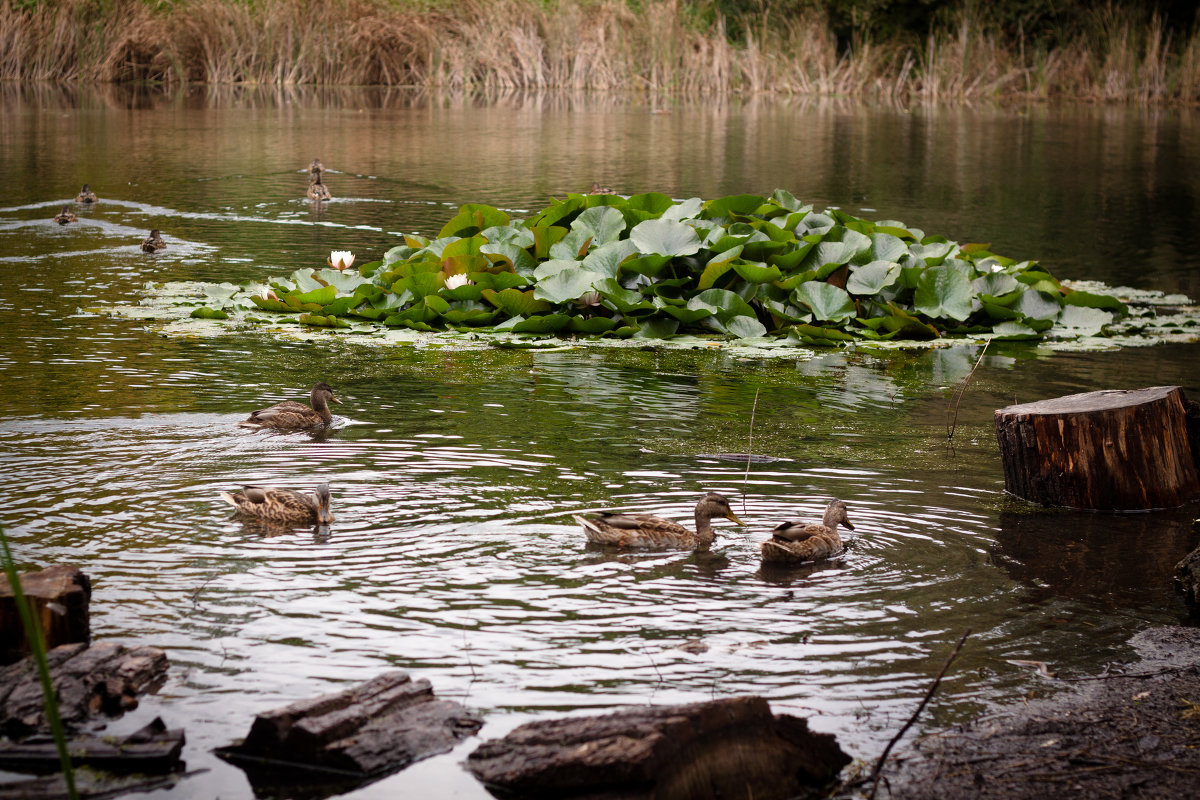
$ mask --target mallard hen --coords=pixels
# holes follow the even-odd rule
[[[77,222],[77,215],[72,211],[68,205],[64,205],[61,210],[53,219],[53,221],[61,225]]]
[[[317,382],[310,391],[311,407],[295,401],[285,401],[265,409],[255,411],[245,420],[239,423],[239,426],[258,429],[295,430],[323,427],[331,424],[332,416],[328,406],[328,402],[341,403],[334,395],[332,388],[324,382]]]
[[[826,558],[839,552],[844,547],[836,526],[840,524],[851,530],[855,529],[848,519],[845,502],[835,499],[827,507],[821,523],[792,520],[782,522],[773,529],[771,538],[761,544],[763,562],[788,563],[798,563]]]
[[[324,171],[323,165],[319,158],[314,158],[308,169],[310,175],[320,173]]]
[[[329,525],[334,519],[330,510],[330,490],[328,484],[319,484],[313,493],[305,493],[293,490],[268,487],[244,486],[241,491],[220,492],[221,498],[235,507],[238,513],[266,520],[283,523]]]
[[[574,516],[575,520],[581,525],[589,542],[622,547],[662,549],[697,549],[709,547],[716,537],[710,521],[716,517],[724,517],[738,524],[742,524],[733,512],[727,499],[718,493],[708,493],[696,504],[695,515],[696,532],[676,522],[648,514],[601,512],[595,517]]]
[[[97,202],[98,198],[96,194],[91,190],[89,184],[85,183],[75,198],[76,202],[81,203],[92,203]]]
[[[158,229],[153,229],[148,236],[141,244],[141,248],[144,252],[151,253],[164,249],[167,247]]]
[[[326,186],[322,182],[320,171],[311,173],[310,184],[307,191],[307,195],[310,199],[318,201],[325,201],[331,199],[331,194]]]

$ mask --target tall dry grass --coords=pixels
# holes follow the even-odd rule
[[[1050,52],[1001,37],[968,3],[951,22],[916,43],[857,40],[841,51],[825,19],[817,11],[797,18],[767,11],[739,23],[740,39],[731,42],[719,13],[697,14],[697,0],[642,0],[635,11],[625,0],[461,0],[417,6],[416,0],[191,0],[151,5],[144,0],[43,0],[25,8],[0,0],[0,80],[22,81],[198,83],[256,85],[382,85],[497,92],[536,89],[676,91],[686,93],[768,92],[801,95],[870,96],[935,101],[992,97],[1067,98],[1151,103],[1200,101],[1200,34],[1173,36],[1157,15],[1145,21],[1110,6],[1098,7],[1088,30]]]

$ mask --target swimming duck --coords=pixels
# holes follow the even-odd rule
[[[162,240],[159,229],[153,229],[148,236],[141,244],[141,249],[145,252],[152,253],[167,247],[166,243]]]
[[[91,190],[89,184],[86,183],[82,185],[81,190],[75,198],[76,202],[83,203],[92,203],[97,202],[98,198],[96,194]]]
[[[593,182],[591,189],[589,190],[589,194],[594,195],[599,195],[618,194],[614,188],[607,186],[602,186],[597,182]]]
[[[68,205],[64,205],[58,215],[53,218],[53,221],[61,225],[65,225],[70,223],[77,222],[77,215],[72,211]]]
[[[324,168],[322,163],[319,158],[315,158],[310,165],[308,169],[310,175],[323,172]]]
[[[328,484],[319,484],[312,494],[292,490],[268,487],[244,486],[242,491],[220,492],[221,498],[236,508],[236,512],[271,521],[286,523],[327,525],[334,521],[330,508],[330,490]]]
[[[321,172],[313,172],[310,178],[310,184],[307,191],[307,195],[310,199],[318,201],[331,200],[331,194],[328,189],[321,181]]]
[[[844,501],[835,499],[828,504],[821,523],[792,520],[782,522],[773,529],[772,538],[762,543],[761,548],[763,562],[798,563],[826,558],[840,551],[844,547],[836,526],[840,524],[854,531],[854,527],[848,519]]]
[[[332,388],[324,382],[317,382],[310,391],[311,408],[295,401],[285,401],[265,409],[255,411],[245,420],[238,426],[259,429],[296,430],[328,426],[333,419],[328,407],[328,402],[341,403],[334,395]]]
[[[654,515],[601,512],[596,517],[573,516],[582,527],[589,542],[626,547],[664,549],[686,548],[704,549],[710,546],[716,537],[710,521],[715,517],[724,517],[738,524],[743,524],[734,514],[727,499],[718,493],[707,493],[697,504],[695,510],[696,532],[691,531],[680,524]]]

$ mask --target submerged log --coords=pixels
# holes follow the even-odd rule
[[[68,738],[67,745],[73,766],[83,765],[118,772],[137,772],[144,773],[173,771],[181,766],[180,756],[185,742],[183,729],[168,730],[161,719],[156,717],[151,723],[125,737],[99,736],[92,734],[75,735]],[[48,735],[40,735],[19,741],[0,740],[0,769],[22,772],[43,773],[57,772],[61,767],[55,741]]]
[[[1135,510],[1176,507],[1200,497],[1197,457],[1189,441],[1188,402],[1179,387],[1154,387],[1135,391],[1099,391],[1011,406],[995,411],[994,422],[1004,468],[1006,491],[1024,499],[1047,505],[1096,510]]]
[[[89,604],[91,592],[90,578],[77,568],[65,565],[55,565],[38,572],[21,574],[20,578],[22,590],[30,605],[34,619],[39,625],[48,650],[62,644],[90,642]],[[22,658],[31,652],[11,586],[6,575],[0,572],[0,664],[9,664]]]
[[[301,701],[258,715],[243,743],[217,751],[220,755],[238,763],[270,762],[302,770],[328,771],[367,777],[402,768],[418,760],[452,749],[458,741],[477,732],[483,721],[457,702],[435,699],[428,679],[412,680],[406,672],[394,670],[342,692]]]
[[[83,644],[62,645],[48,652],[47,659],[58,700],[59,715],[68,727],[79,726],[99,714],[114,716],[136,707],[139,693],[155,689],[165,677],[168,665],[165,652],[153,647],[126,647],[112,642],[101,642],[89,647]],[[27,659],[0,669],[0,731],[11,736],[22,736],[48,729],[44,713],[42,689],[32,658]]]
[[[830,781],[851,759],[840,748],[832,735],[809,732],[806,720],[786,715],[773,716],[765,698],[748,696],[685,705],[629,708],[603,716],[534,721],[520,726],[503,738],[482,743],[468,758],[465,766],[489,787],[521,796],[545,798],[621,798],[625,800],[701,800],[732,797],[789,798]]]
[[[1179,561],[1174,570],[1174,579],[1177,589],[1182,592],[1186,601],[1192,608],[1200,610],[1200,546]]]

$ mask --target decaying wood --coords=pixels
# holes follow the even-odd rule
[[[1175,567],[1174,578],[1177,587],[1183,594],[1187,602],[1196,608],[1200,608],[1200,548],[1197,548],[1184,557]]]
[[[435,699],[428,679],[412,680],[406,672],[393,670],[345,691],[298,702],[257,716],[246,739],[239,745],[223,749],[218,753],[242,764],[258,761],[283,762],[301,769],[334,771],[366,777],[405,767],[415,761],[449,750],[461,739],[474,734],[483,723],[479,717],[456,702]]]
[[[48,649],[67,643],[87,643],[90,639],[89,603],[91,592],[90,578],[77,568],[65,565],[55,565],[41,571],[20,575],[21,587],[30,605],[35,620],[39,623]],[[29,654],[29,645],[7,576],[0,572],[0,664],[10,664]]]
[[[809,732],[806,720],[786,715],[773,716],[765,698],[747,696],[686,705],[632,708],[601,716],[564,718],[523,724],[502,739],[486,741],[469,756],[465,766],[488,786],[522,796],[549,798],[610,798],[660,800],[752,797],[758,800],[789,798],[831,780],[850,760],[831,735]]]
[[[994,412],[994,422],[1004,468],[1006,490],[1018,497],[1048,505],[1101,510],[1127,510],[1176,507],[1200,497],[1197,457],[1189,441],[1186,400],[1180,387],[1154,387],[1135,391],[1098,391],[1007,407]]]
[[[165,652],[153,647],[126,647],[112,642],[103,642],[90,646],[79,644],[62,645],[47,652],[47,659],[58,700],[59,714],[67,727],[77,727],[98,714],[118,715],[137,706],[139,693],[153,690],[165,677],[168,665]],[[22,736],[46,730],[42,690],[32,659],[28,658],[0,669],[0,731],[11,736]]]
[[[168,730],[160,718],[155,718],[152,722],[126,737],[99,736],[94,734],[83,734],[71,736],[68,741],[68,750],[73,765],[82,765],[119,772],[138,772],[145,773],[170,771],[178,768],[185,737],[182,729]],[[0,740],[0,769],[21,772],[44,773],[57,772],[61,767],[54,739],[48,735],[39,735],[18,741]]]

